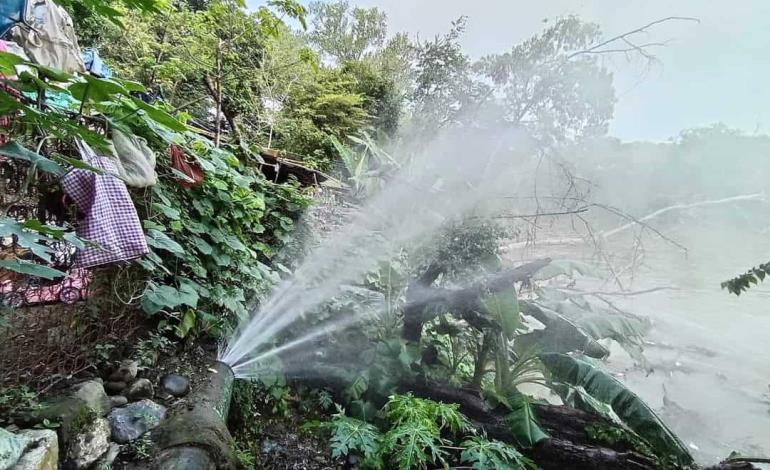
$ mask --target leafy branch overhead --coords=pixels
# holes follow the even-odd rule
[[[751,269],[747,272],[741,275],[722,283],[721,287],[736,295],[738,295],[750,289],[752,286],[764,281],[765,277],[770,276],[770,262],[759,265]]]

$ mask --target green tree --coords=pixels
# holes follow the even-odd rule
[[[485,56],[474,65],[475,70],[486,80],[492,83],[499,106],[499,119],[518,127],[525,127],[546,145],[572,139],[605,134],[612,115],[615,99],[611,73],[599,64],[597,55],[584,52],[601,39],[600,31],[597,25],[582,22],[578,17],[570,16],[557,21],[541,33],[515,46],[508,53]]]
[[[387,27],[387,18],[385,13],[376,8],[367,9],[358,7],[351,8],[349,2],[343,0],[330,3],[316,2],[310,3],[311,29],[309,36],[310,43],[317,47],[324,57],[328,58],[337,63],[343,63],[347,61],[357,61],[378,50],[384,43]]]

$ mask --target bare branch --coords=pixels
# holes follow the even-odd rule
[[[690,17],[670,16],[649,23],[645,25],[618,35],[594,45],[584,50],[576,51],[567,56],[568,60],[580,55],[587,54],[594,54],[616,52],[621,52],[616,50],[602,50],[603,47],[618,41],[621,41],[632,46],[632,50],[636,50],[638,52],[642,51],[643,55],[647,58],[648,53],[644,52],[641,45],[634,45],[628,38],[632,36],[646,31],[653,26],[670,21],[692,21],[700,23],[699,18]]]

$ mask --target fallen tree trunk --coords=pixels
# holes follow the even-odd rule
[[[617,428],[618,426],[603,417],[565,406],[533,404],[540,426],[551,436],[524,452],[529,457],[543,470],[655,470],[660,468],[655,460],[634,450],[629,443],[619,442],[609,447],[597,443],[592,439],[587,430],[592,427]],[[462,413],[470,419],[474,426],[485,431],[489,437],[506,442],[515,442],[507,417],[509,411],[505,409],[489,409],[478,390],[456,388],[451,385],[421,380],[400,383],[399,389],[403,392],[409,391],[420,397],[442,402],[458,404]],[[703,470],[757,470],[751,464],[739,463],[722,463]]]
[[[436,307],[445,306],[449,307],[474,327],[481,329],[491,325],[488,319],[478,313],[480,309],[480,297],[487,292],[497,292],[511,287],[516,282],[528,281],[533,274],[551,262],[551,258],[544,258],[497,273],[484,280],[464,289],[454,289],[434,288],[430,286],[441,273],[441,268],[433,265],[419,278],[409,286],[407,293],[407,303],[404,308],[404,321],[402,336],[406,341],[418,342],[421,336],[423,324],[438,315],[441,309]]]

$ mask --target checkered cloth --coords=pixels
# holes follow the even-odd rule
[[[110,158],[96,155],[90,147],[83,142],[77,142],[83,161],[96,168],[103,170],[104,174],[98,174],[90,170],[74,169],[66,173],[60,181],[63,190],[77,205],[80,211],[84,216],[77,225],[76,230],[78,236],[97,244],[99,246],[80,249],[76,252],[73,267],[84,268],[133,259],[148,253],[149,251],[138,215],[124,183],[113,175],[117,174],[117,170]]]

